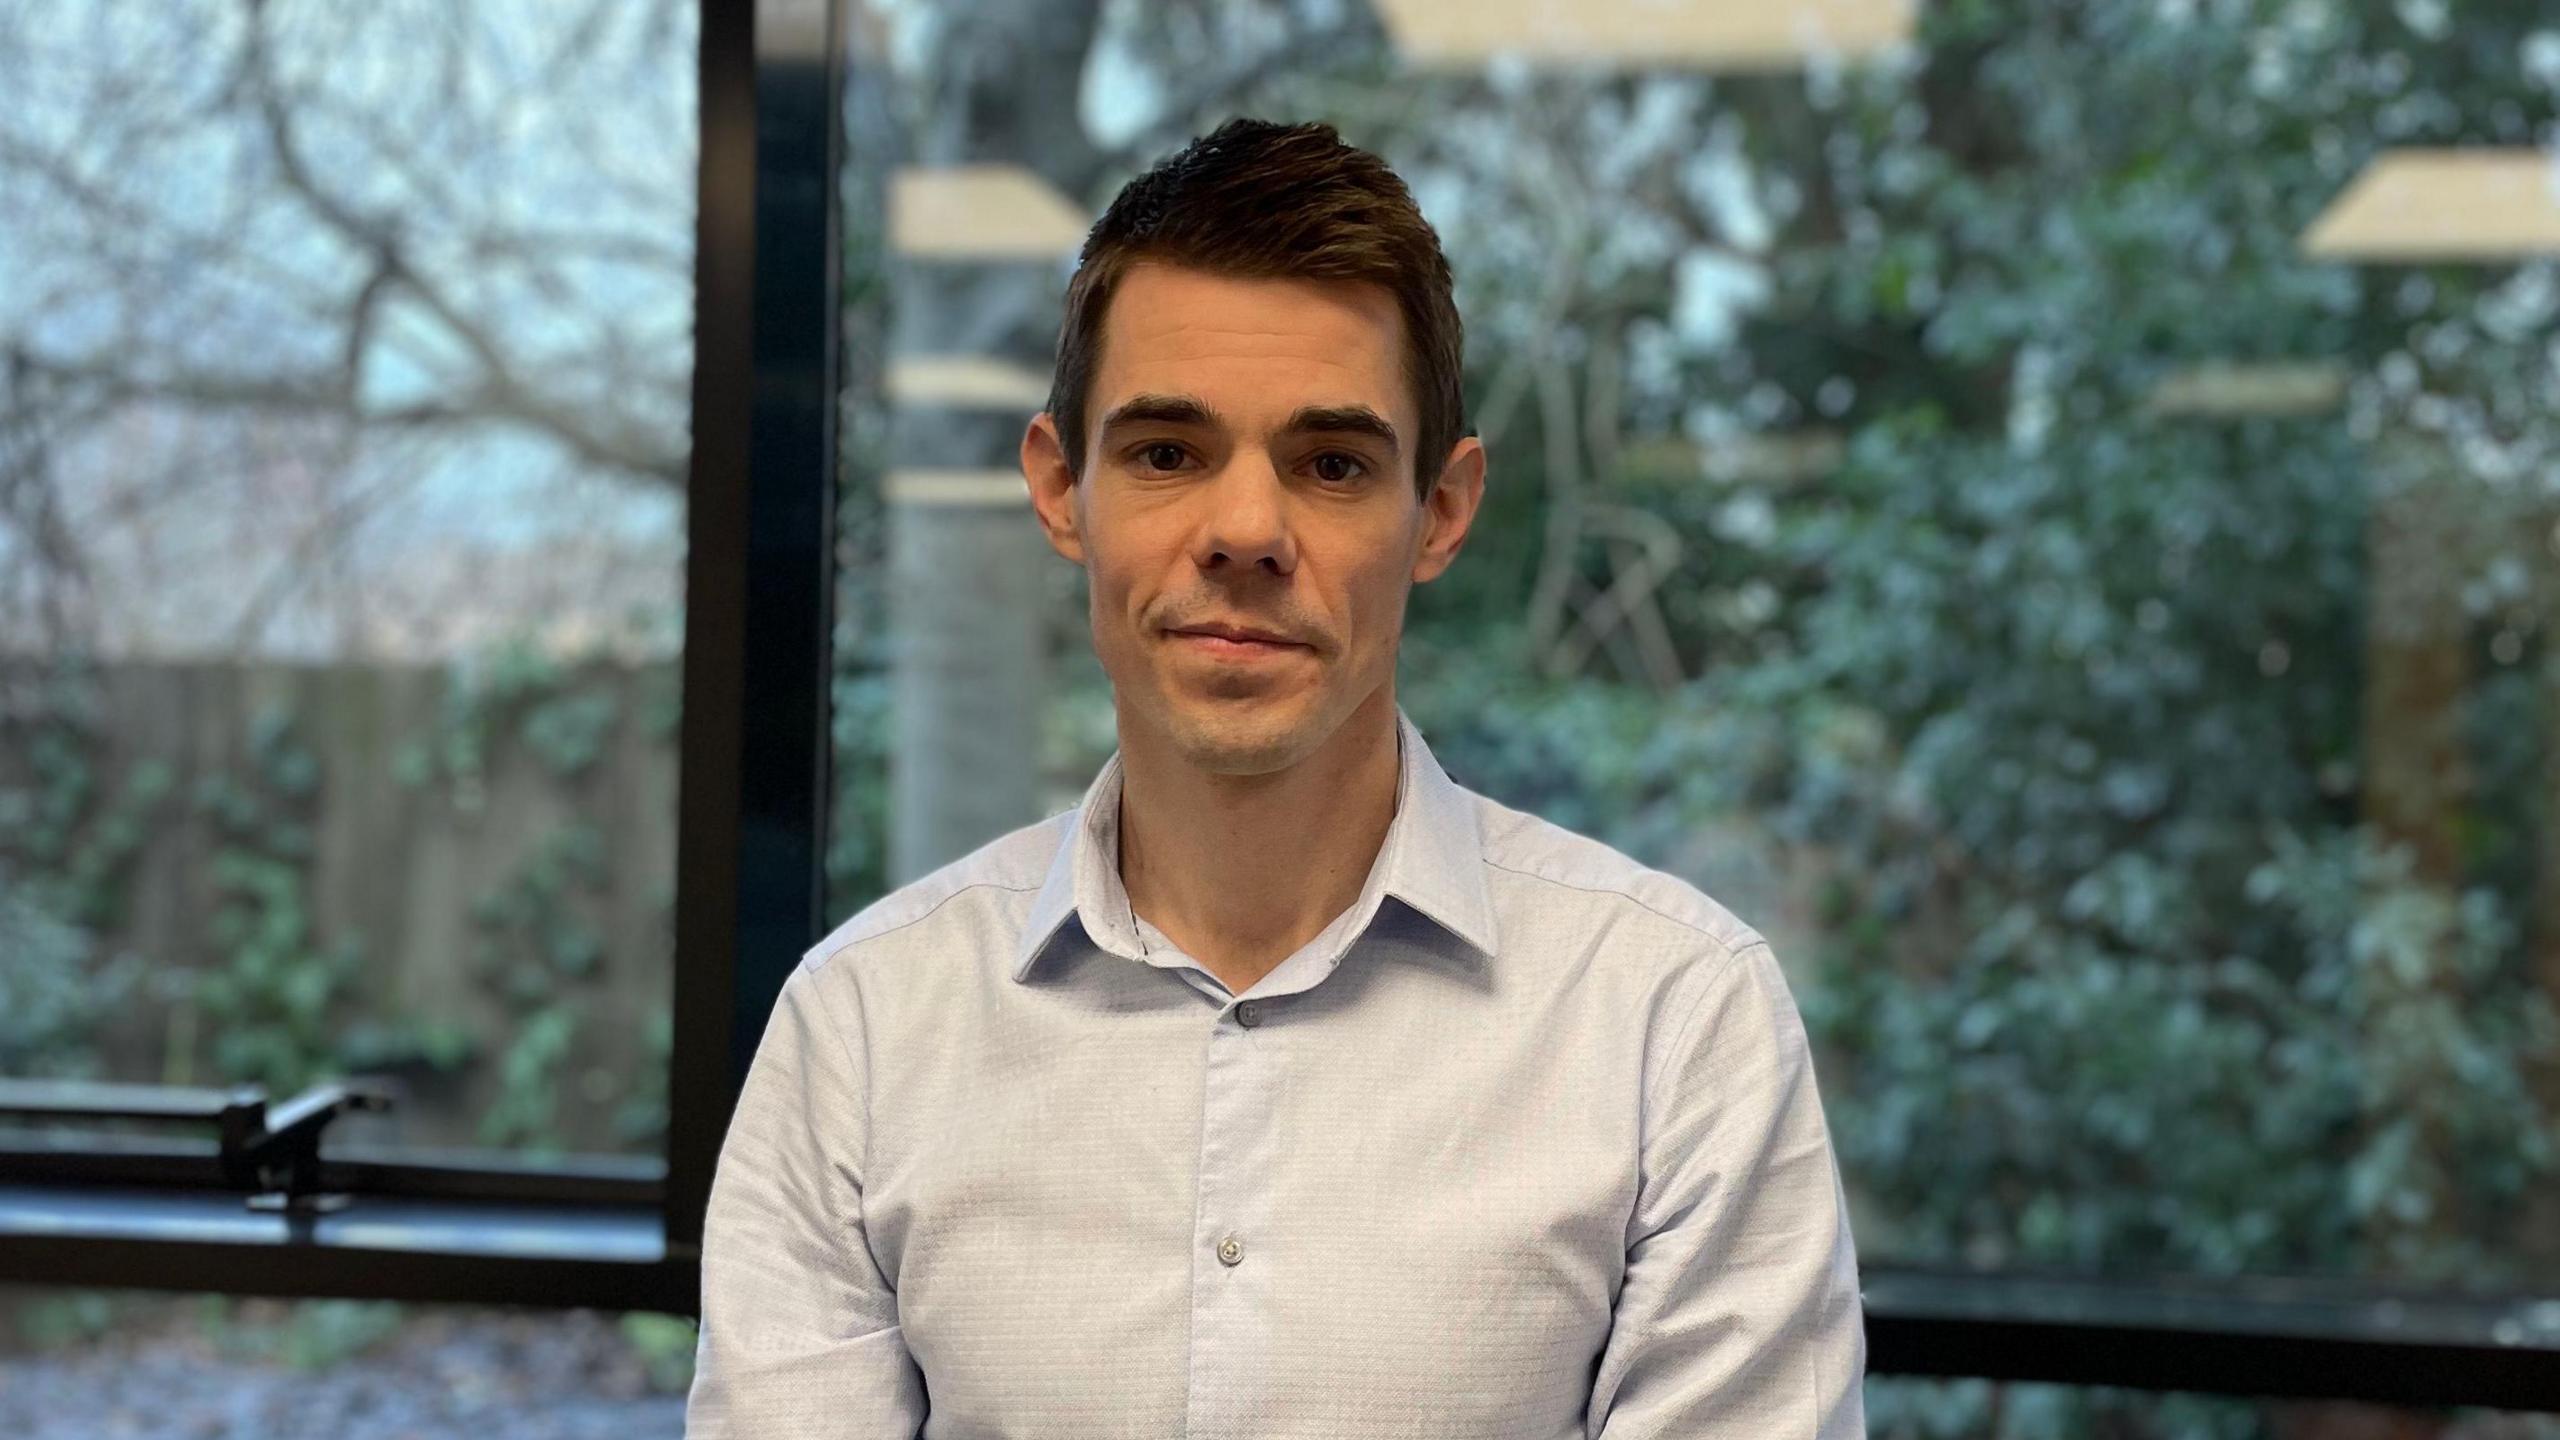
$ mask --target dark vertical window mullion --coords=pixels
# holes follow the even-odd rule
[[[701,165],[677,924],[666,1222],[670,1255],[695,1257],[720,1140],[775,995],[823,923],[823,832],[828,769],[827,690],[837,348],[838,226],[833,201],[840,145],[837,0],[703,0],[701,68]]]

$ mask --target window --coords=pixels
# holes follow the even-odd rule
[[[774,796],[740,780],[737,728],[749,487],[730,483],[747,424],[697,400],[697,362],[745,371],[750,327],[694,314],[735,302],[737,199],[698,178],[751,155],[757,60],[747,20],[672,0],[633,6],[83,6],[32,0],[0,7],[0,63],[21,80],[0,132],[0,340],[8,364],[0,436],[0,1050],[0,1279],[263,1293],[689,1309],[690,1247],[725,1105],[732,957],[773,911],[737,905],[739,832]],[[758,831],[761,860],[815,847],[815,820]],[[701,86],[748,102],[699,122]],[[815,796],[814,764],[783,784]],[[699,225],[728,226],[697,259]]]
[[[1061,299],[1086,227],[1124,181],[1232,114],[1327,121],[1405,174],[1451,255],[1468,330],[1467,397],[1492,459],[1486,508],[1456,569],[1415,593],[1398,693],[1456,779],[1692,880],[1772,936],[1810,1026],[1866,1266],[1879,1368],[2237,1391],[2447,1398],[2490,1393],[2480,1355],[2549,1360],[2560,1266],[2560,970],[2552,595],[2560,561],[2551,410],[2560,213],[2550,199],[2560,35],[2534,7],[2131,2],[2078,5],[1443,3],[1184,5],[1122,0],[1088,7],[884,4],[853,35],[846,204],[848,352],[836,642],[831,916],[1074,800],[1114,744],[1111,697],[1086,641],[1080,576],[1038,538],[1013,459],[1025,418],[1044,406]],[[2187,1413],[2120,1389],[1997,1418],[1965,1388],[1930,1392],[1947,1432],[2184,1434]],[[2284,1361],[2237,1333],[2335,1342]],[[2428,1331],[2391,1308],[2470,1296]],[[2249,1357],[2216,1376],[2177,1358],[2217,1347]],[[2348,1337],[2442,1377],[2432,1391]],[[2215,1424],[2295,1424],[2242,1404]]]
[[[687,8],[236,7],[21,4],[5,17],[10,72],[25,77],[0,141],[0,205],[14,258],[0,289],[10,362],[12,524],[0,536],[12,670],[8,866],[11,985],[32,991],[0,1045],[10,1075],[298,1091],[322,1075],[362,1072],[398,1081],[398,1103],[345,1121],[347,1137],[432,1146],[654,1154],[664,1134],[693,241],[693,16]]]

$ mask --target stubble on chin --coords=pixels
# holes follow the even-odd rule
[[[1193,767],[1205,773],[1237,776],[1267,774],[1286,769],[1301,760],[1310,748],[1304,734],[1310,718],[1296,712],[1295,707],[1272,707],[1262,713],[1253,713],[1254,707],[1238,706],[1229,714],[1200,713],[1176,704],[1167,729],[1175,750]]]
[[[1198,773],[1240,777],[1270,774],[1291,769],[1320,747],[1332,727],[1325,724],[1326,697],[1297,683],[1304,677],[1290,676],[1282,683],[1246,674],[1196,673],[1161,650],[1142,643],[1126,653],[1126,662],[1146,689],[1137,711],[1173,754]]]

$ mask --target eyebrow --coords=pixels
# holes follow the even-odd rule
[[[1281,434],[1339,434],[1364,436],[1380,443],[1391,460],[1400,458],[1400,447],[1397,434],[1390,422],[1368,406],[1307,406],[1295,411],[1281,428]]]
[[[1401,457],[1398,435],[1391,423],[1371,407],[1359,405],[1300,407],[1279,427],[1278,434],[1334,434],[1363,436],[1382,444],[1391,460]],[[1140,394],[1112,409],[1103,419],[1099,433],[1107,434],[1118,428],[1148,424],[1207,426],[1219,423],[1217,412],[1195,397],[1182,395]]]

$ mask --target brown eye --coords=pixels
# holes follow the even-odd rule
[[[1366,471],[1359,459],[1340,452],[1328,452],[1316,458],[1316,469],[1319,478],[1329,483],[1342,483],[1355,479]]]
[[[1140,453],[1142,461],[1150,468],[1170,470],[1178,467],[1181,462],[1183,452],[1179,446],[1169,443],[1155,443],[1142,448]]]

